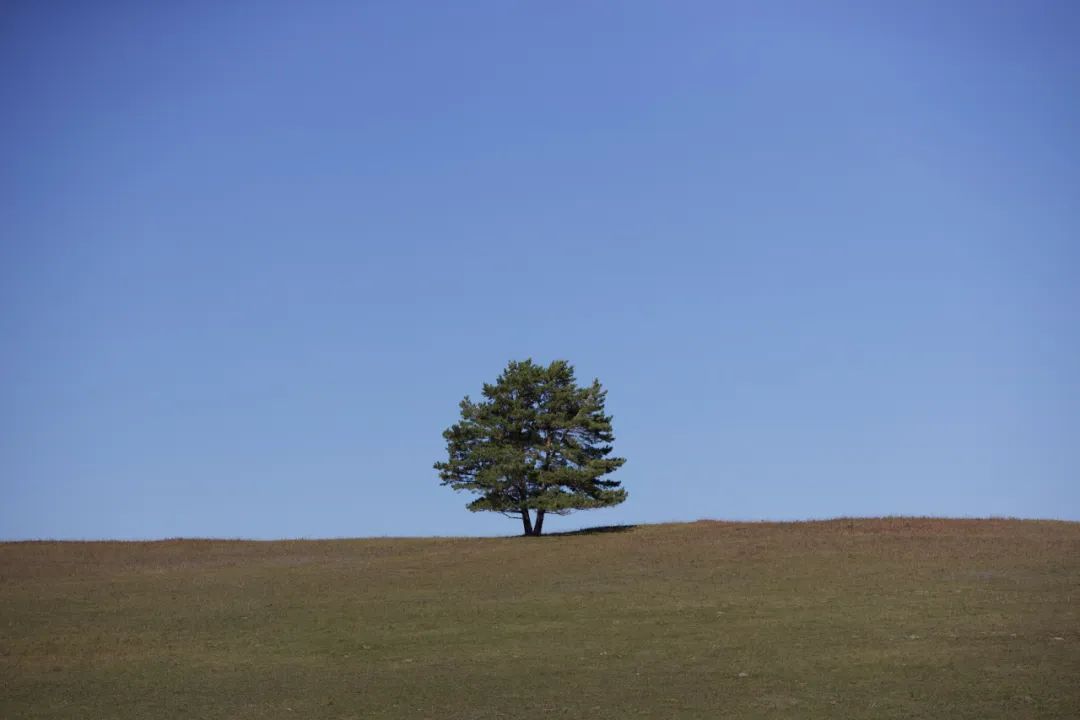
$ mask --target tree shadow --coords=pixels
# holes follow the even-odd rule
[[[571,531],[556,532],[543,534],[541,537],[560,537],[616,533],[627,532],[635,529],[638,525],[629,524],[624,525],[612,525],[592,527]]]

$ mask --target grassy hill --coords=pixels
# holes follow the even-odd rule
[[[537,538],[473,539],[388,539],[264,542],[178,540],[148,543],[0,543],[0,717],[7,718],[786,718],[1080,718],[1080,524],[1038,521],[897,519],[765,524],[702,522]]]

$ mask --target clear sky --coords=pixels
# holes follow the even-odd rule
[[[468,497],[439,486],[432,463],[445,455],[441,431],[456,419],[458,401],[495,377],[510,359],[569,359],[584,381],[598,376],[607,388],[629,501],[615,509],[551,519],[547,528],[708,518],[776,519],[893,514],[1080,518],[1080,11],[1073,2],[500,2],[3,3],[0,23],[0,538],[294,537],[518,533],[517,522],[463,510]]]

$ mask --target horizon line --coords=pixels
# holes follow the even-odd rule
[[[576,534],[601,528],[620,527],[630,529],[641,527],[668,525],[686,525],[698,523],[739,524],[747,525],[824,523],[841,521],[920,520],[982,522],[997,521],[1024,522],[1046,522],[1080,524],[1080,520],[1046,517],[1030,517],[995,515],[965,516],[939,515],[903,515],[857,516],[843,515],[780,520],[763,518],[749,519],[700,518],[693,520],[677,520],[657,522],[633,522],[584,527],[572,530],[552,532],[541,537]],[[480,539],[480,540],[524,537],[520,534],[466,535],[356,535],[324,536],[287,536],[268,538],[213,536],[178,536],[131,538],[98,537],[94,538],[0,538],[0,544],[41,543],[154,543],[177,542],[238,542],[261,543],[284,542],[312,542],[365,540]]]

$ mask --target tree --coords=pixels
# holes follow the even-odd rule
[[[474,402],[467,396],[460,402],[461,420],[442,433],[447,442],[448,461],[434,463],[444,485],[480,495],[466,506],[471,511],[491,511],[521,519],[525,535],[541,535],[545,513],[564,515],[576,510],[614,506],[628,497],[618,481],[603,478],[624,464],[625,458],[609,457],[614,439],[610,416],[603,413],[606,393],[597,379],[588,387],[578,387],[571,364],[558,359],[546,367],[529,361],[511,361],[494,384],[484,384],[482,401]],[[535,523],[529,515],[535,510]]]

